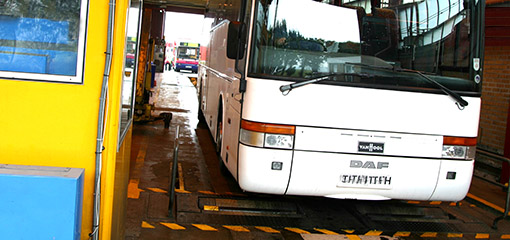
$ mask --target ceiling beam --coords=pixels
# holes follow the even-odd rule
[[[166,11],[183,13],[196,14],[204,15],[205,13],[205,7],[203,8],[193,8],[178,6],[167,6],[165,9]]]
[[[206,7],[205,6],[205,0],[203,4],[198,1],[179,1],[159,0],[146,0],[144,6],[146,8],[166,9],[166,11],[184,13],[197,14],[204,15]]]

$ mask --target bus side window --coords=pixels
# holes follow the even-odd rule
[[[394,61],[398,59],[398,48],[399,32],[397,17],[394,11],[390,9],[374,8],[372,10],[372,15],[364,17],[362,23],[361,38],[363,43],[362,48],[362,54],[373,56],[386,60]]]

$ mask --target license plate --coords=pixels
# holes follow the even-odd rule
[[[391,189],[392,177],[387,175],[373,175],[351,174],[342,174],[337,184],[337,187],[360,188],[386,189]]]
[[[192,66],[186,66],[186,68],[192,68]]]

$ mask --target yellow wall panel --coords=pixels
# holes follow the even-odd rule
[[[127,197],[129,176],[130,162],[131,150],[132,130],[131,126],[126,135],[123,143],[119,149],[116,160],[115,175],[114,193],[112,217],[112,226],[111,239],[124,239],[125,229],[125,223],[127,204]]]
[[[0,163],[9,164],[34,165],[81,168],[85,169],[82,227],[82,239],[87,239],[92,229],[92,214],[97,124],[100,92],[104,68],[109,0],[90,0],[84,76],[83,84],[72,84],[0,79]],[[103,156],[102,214],[101,225],[102,239],[110,239],[112,224],[121,224],[117,218],[112,222],[112,209],[114,197],[122,202],[122,191],[114,191],[115,184],[124,184],[123,176],[129,174],[129,168],[124,165],[116,170],[118,128],[122,73],[124,54],[127,0],[117,0],[115,41],[111,76],[109,86],[106,132]],[[129,149],[118,153],[120,158],[129,162]],[[124,142],[123,148],[130,148],[130,140]],[[122,209],[117,209],[115,213],[121,215]]]
[[[131,132],[129,131],[124,142],[120,148],[122,151],[117,152],[120,113],[124,62],[125,61],[126,27],[127,12],[129,7],[128,0],[116,0],[115,24],[112,65],[110,75],[107,118],[104,147],[109,150],[104,153],[103,167],[104,169],[102,179],[101,218],[100,239],[111,239],[112,236],[118,236],[122,233],[112,231],[118,231],[119,226],[123,226],[124,219],[117,216],[124,216],[124,213],[127,201],[127,189],[129,170],[129,161],[130,151],[124,148],[130,148],[130,136]]]

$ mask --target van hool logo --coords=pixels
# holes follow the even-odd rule
[[[378,153],[383,153],[384,151],[384,143],[363,142],[359,142],[358,147],[358,152]]]

